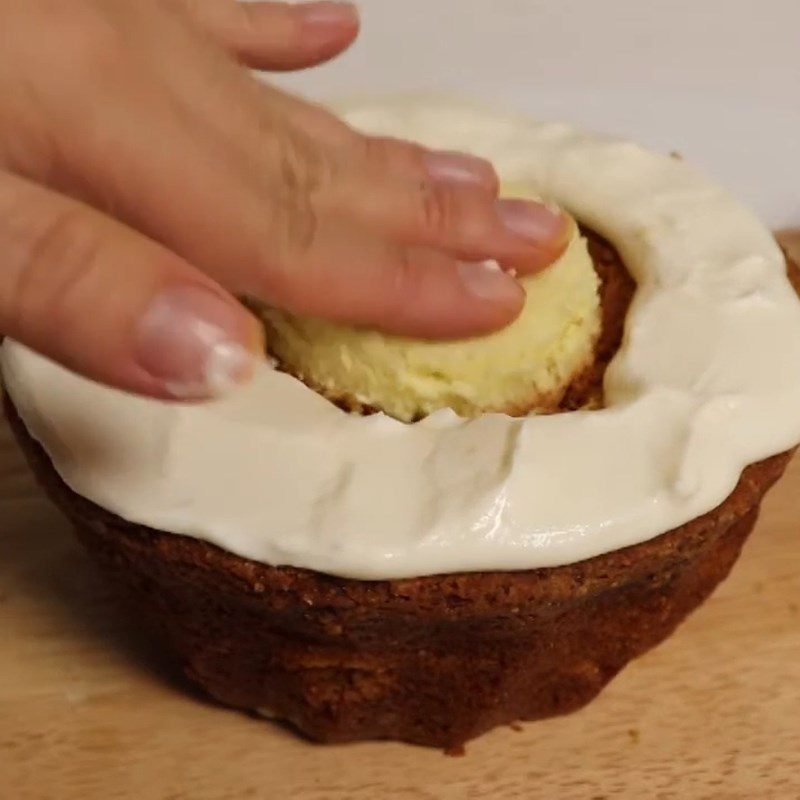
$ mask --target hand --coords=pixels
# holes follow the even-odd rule
[[[497,199],[497,180],[490,163],[463,154],[430,152],[412,143],[363,136],[324,110],[256,81],[245,66],[277,70],[299,68],[327,60],[350,44],[359,29],[357,15],[350,5],[326,2],[292,6],[267,2],[246,5],[223,0],[0,0],[0,330],[86,376],[135,392],[166,398],[199,399],[214,395],[247,378],[262,345],[260,325],[233,296],[246,293],[286,309],[417,336],[452,337],[484,332],[506,325],[520,310],[524,293],[511,276],[469,262],[492,258],[521,271],[539,270],[559,255],[569,234],[565,217],[538,204]]]

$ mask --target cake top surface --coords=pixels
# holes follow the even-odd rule
[[[206,405],[182,406],[130,396],[83,379],[10,341],[3,346],[3,370],[8,390],[28,430],[43,445],[61,476],[76,492],[130,521],[207,540],[236,554],[275,565],[286,564],[349,577],[379,579],[471,570],[516,570],[567,564],[646,540],[710,511],[731,492],[745,466],[800,442],[800,304],[787,279],[783,256],[767,229],[727,194],[683,163],[628,143],[591,135],[562,124],[539,124],[442,101],[364,104],[347,112],[352,124],[371,131],[415,139],[436,147],[469,150],[493,159],[501,177],[554,200],[616,247],[638,284],[623,343],[605,376],[606,409],[519,418],[492,413],[468,421],[445,409],[411,425],[380,414],[362,418],[346,414],[296,380],[263,364],[252,383],[225,399]]]

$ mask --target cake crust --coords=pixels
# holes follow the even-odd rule
[[[364,581],[338,578],[303,569],[271,566],[241,558],[205,542],[137,525],[117,517],[69,489],[5,397],[9,421],[40,483],[75,525],[79,537],[139,619],[155,630],[190,679],[223,704],[284,720],[309,737],[325,743],[387,738],[452,749],[497,725],[567,713],[587,704],[626,663],[662,641],[727,576],[756,521],[762,496],[781,475],[794,451],[780,454],[746,468],[732,494],[713,511],[646,542],[569,565],[528,571],[459,573],[389,581]],[[572,402],[584,405],[587,391],[597,391],[606,366],[619,343],[633,286],[613,249],[596,236],[590,241],[605,290],[604,324],[595,367]],[[790,276],[797,287],[798,269],[790,264]]]

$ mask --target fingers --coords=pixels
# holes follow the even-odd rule
[[[442,182],[428,182],[413,188],[371,193],[363,211],[363,216],[401,241],[441,248],[463,259],[473,261],[492,259],[523,274],[533,273],[546,267],[559,257],[568,243],[571,230],[568,218],[540,203],[523,200],[503,199],[497,200],[487,195],[482,189]]]
[[[524,291],[517,281],[495,266],[479,263],[463,263],[433,249],[397,246],[367,230],[349,228],[340,221],[323,219],[316,224],[313,238],[302,251],[298,250],[279,267],[270,269],[262,276],[259,289],[273,304],[298,314],[320,317],[378,328],[386,332],[428,338],[460,338],[487,332],[503,327],[516,317],[524,304]]]
[[[325,207],[320,198],[331,194],[331,187],[351,180],[345,146],[330,149],[308,132],[295,130],[284,111],[270,113],[250,106],[254,84],[233,79],[222,85],[226,70],[215,70],[217,83],[225,90],[211,95],[185,79],[182,99],[168,92],[129,92],[122,104],[110,93],[97,92],[91,102],[105,98],[103,126],[87,132],[84,120],[91,110],[73,99],[68,105],[53,105],[52,117],[59,119],[60,181],[96,205],[108,204],[118,217],[199,268],[233,293],[247,293],[288,308],[418,336],[465,336],[501,327],[511,321],[521,308],[522,290],[510,276],[462,267],[452,257],[409,248],[379,230],[357,222],[348,206],[336,209]],[[189,72],[206,86],[203,61]],[[148,99],[146,106],[131,102],[131,97]],[[180,72],[172,70],[169,77],[177,81]],[[147,127],[136,123],[147,118]]]
[[[37,83],[35,113],[30,114],[30,129],[41,126],[43,148],[38,157],[8,161],[14,171],[112,212],[129,227],[159,243],[234,294],[245,292],[288,308],[417,336],[465,336],[498,328],[511,321],[522,306],[522,289],[504,272],[460,264],[441,242],[457,242],[458,213],[421,213],[408,197],[419,199],[399,162],[384,174],[370,167],[357,143],[361,137],[349,131],[335,145],[317,130],[318,110],[299,123],[295,103],[272,102],[271,95],[188,26],[180,13],[149,19],[157,4],[113,4],[114,18],[97,31],[63,36],[59,50],[71,55],[54,71],[39,48],[24,50],[30,75],[48,69],[47,80]],[[420,228],[395,226],[385,195],[396,196],[404,217],[420,221]],[[481,204],[493,207],[492,189],[483,188]],[[370,196],[385,213],[370,217]],[[347,196],[340,187],[363,186],[363,191]],[[12,127],[19,114],[8,116]]]
[[[0,273],[0,331],[89,378],[127,390],[167,399],[202,399],[220,394],[250,376],[260,349],[261,328],[255,319],[234,299],[185,262],[159,246],[88,207],[9,174],[0,172],[0,252],[4,253]]]
[[[463,259],[476,260],[493,259],[524,274],[540,270],[557,259],[568,243],[572,231],[570,219],[558,209],[532,201],[497,198],[497,178],[489,162],[465,154],[431,152],[398,140],[367,138],[362,144],[365,160],[365,169],[356,179],[342,184],[347,200],[371,224],[406,242],[442,248]],[[380,176],[393,176],[394,181]]]
[[[452,151],[434,151],[412,142],[392,137],[365,136],[351,143],[353,147],[362,146],[367,169],[383,176],[391,176],[405,184],[435,181],[484,189],[489,195],[496,196],[499,190],[499,179],[491,162],[470,154]]]
[[[358,12],[353,4],[328,0],[293,4],[278,2],[243,3],[236,0],[188,0],[193,16],[225,47],[244,63],[254,68],[269,70],[292,70],[311,66],[331,59],[349,46],[358,34],[359,26]]]

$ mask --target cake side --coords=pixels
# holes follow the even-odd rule
[[[563,567],[516,572],[467,573],[377,582],[342,579],[294,568],[269,566],[237,557],[204,542],[127,523],[72,492],[58,476],[44,451],[29,435],[7,399],[8,418],[41,484],[74,524],[81,540],[137,617],[156,632],[188,677],[221,703],[288,721],[309,737],[326,742],[386,738],[439,747],[456,747],[496,725],[568,713],[589,702],[627,662],[662,641],[726,577],[757,517],[760,499],[789,463],[789,452],[748,467],[732,495],[713,512],[645,543]]]

